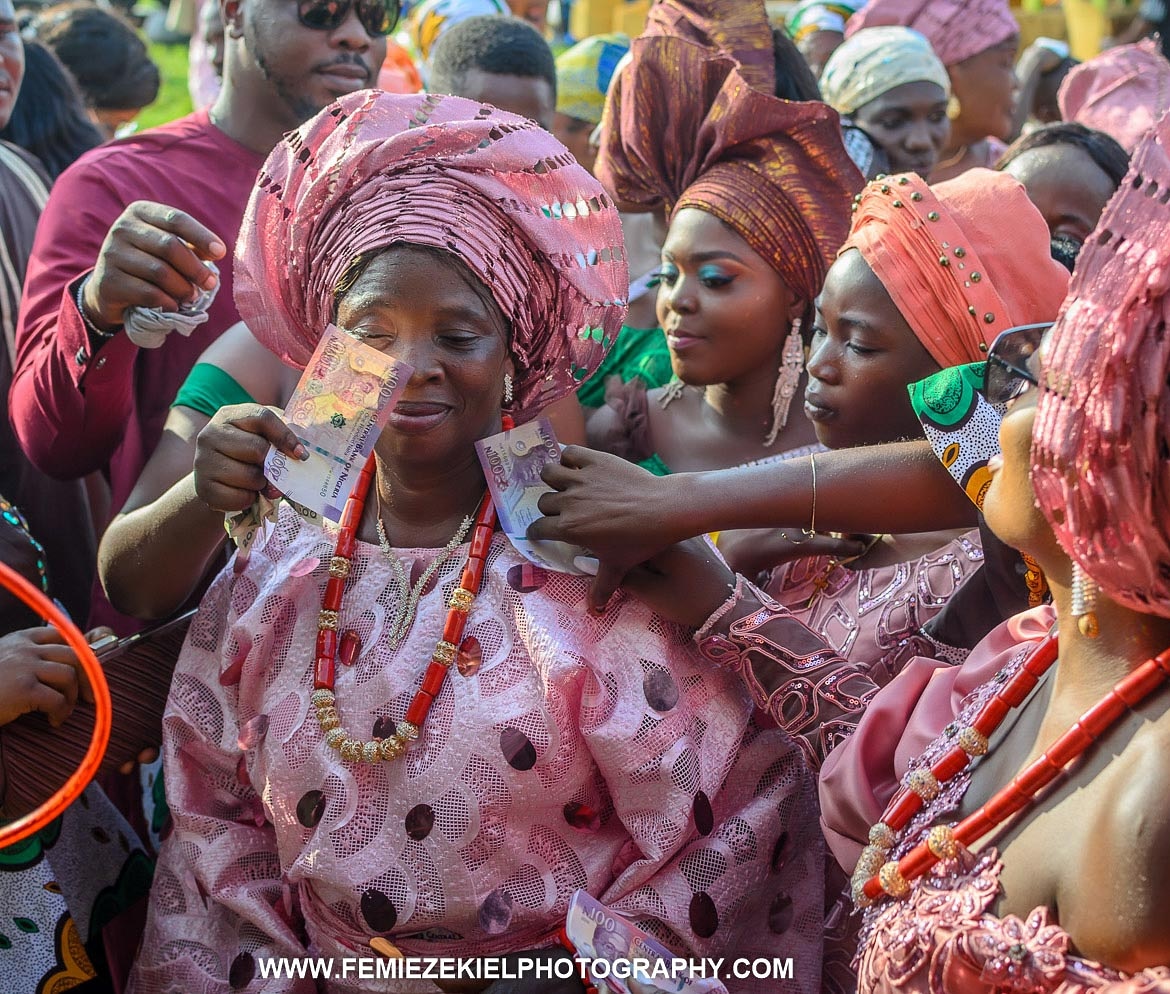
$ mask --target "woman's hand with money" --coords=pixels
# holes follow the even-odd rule
[[[600,561],[600,568],[591,588],[590,601],[594,608],[604,606],[629,570],[693,534],[679,513],[677,488],[671,490],[671,478],[660,478],[617,456],[570,445],[562,453],[560,464],[551,463],[544,468],[541,478],[557,492],[542,495],[538,507],[545,517],[534,522],[528,530],[528,539],[567,542],[585,547]]]
[[[244,510],[253,504],[258,493],[270,486],[264,475],[264,460],[270,445],[286,455],[299,460],[307,458],[308,453],[295,434],[272,409],[253,404],[222,407],[197,436],[194,469],[196,494],[212,509],[229,513]]]
[[[700,628],[732,593],[737,577],[706,539],[696,538],[672,546],[648,561],[629,570],[621,584],[622,589],[644,602],[657,614],[688,628]]]

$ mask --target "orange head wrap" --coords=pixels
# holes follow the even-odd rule
[[[841,251],[858,249],[931,356],[944,368],[980,360],[999,331],[1015,326],[1055,320],[1067,289],[1069,273],[1051,257],[1048,225],[1016,179],[984,169],[972,169],[955,179],[931,186],[912,172],[871,181],[856,199],[851,233]]]

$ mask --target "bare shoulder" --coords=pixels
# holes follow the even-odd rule
[[[299,376],[256,339],[242,321],[232,326],[204,351],[199,361],[217,367],[230,376],[259,404],[282,406]]]

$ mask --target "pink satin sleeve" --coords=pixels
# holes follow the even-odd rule
[[[1056,618],[1052,608],[1044,606],[1014,616],[989,633],[960,667],[938,660],[916,656],[870,703],[855,732],[829,755],[820,772],[821,827],[831,852],[845,871],[852,872],[872,824],[878,821],[913,758],[919,756],[957,714],[965,697],[988,681],[1018,652],[1022,643],[1042,639]]]

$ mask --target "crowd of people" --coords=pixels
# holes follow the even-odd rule
[[[56,601],[104,654],[114,726],[103,771],[51,826],[0,852],[0,987],[15,994],[221,994],[229,992],[596,994],[603,976],[551,970],[457,986],[339,968],[358,957],[503,957],[551,966],[576,955],[565,921],[581,891],[679,957],[793,962],[783,977],[722,975],[709,990],[844,994],[1170,994],[1170,66],[1157,43],[1164,5],[1145,4],[1126,41],[1081,64],[1050,38],[1024,46],[1007,0],[801,0],[774,26],[762,0],[654,0],[638,38],[606,33],[554,48],[543,1],[204,0],[191,45],[192,114],[153,129],[133,128],[161,80],[131,20],[86,0],[28,12],[0,1],[0,385],[9,400],[0,436],[0,560]],[[0,591],[0,814],[19,818],[58,790],[87,744],[93,701],[76,654],[14,591]],[[309,458],[284,410],[329,327],[411,368],[335,521],[307,511],[271,485],[265,458]],[[588,572],[559,573],[502,528],[475,443],[544,417],[565,447],[547,466],[529,541],[567,542],[589,551]],[[268,523],[237,550],[239,514]],[[315,961],[333,974],[271,967]]]

